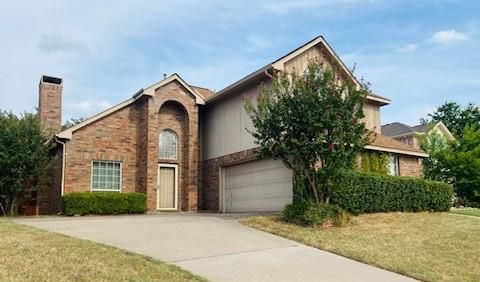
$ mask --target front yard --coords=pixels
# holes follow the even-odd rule
[[[447,213],[424,213],[388,213],[366,214],[355,217],[346,227],[334,227],[325,229],[305,227],[285,223],[277,217],[258,216],[243,219],[242,224],[294,240],[347,257],[425,281],[480,281],[480,220],[476,218],[455,216]]]
[[[146,257],[126,252],[115,248],[41,230],[13,223],[6,219],[0,219],[0,281],[203,281],[202,279],[174,266]]]
[[[457,214],[473,216],[480,217],[480,209],[452,209],[451,212]]]

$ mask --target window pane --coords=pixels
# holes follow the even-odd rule
[[[159,158],[166,159],[177,159],[177,136],[173,131],[169,130],[165,130],[161,132],[159,139]]]
[[[92,182],[91,186],[93,191],[120,191],[120,182],[121,166],[120,162],[102,161],[94,161],[93,163],[92,178]]]

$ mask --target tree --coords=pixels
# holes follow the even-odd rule
[[[467,126],[464,131],[461,138],[450,142],[450,146],[441,154],[439,156],[440,161],[445,169],[445,174],[448,178],[450,182],[452,182],[458,197],[465,199],[469,205],[480,206],[480,128],[475,128]]]
[[[465,107],[463,107],[457,103],[453,102],[447,102],[442,105],[432,114],[428,114],[428,118],[421,119],[421,123],[437,122],[442,121],[446,126],[454,135],[456,137],[461,137],[463,133],[466,126],[471,126],[476,128],[480,128],[480,107],[476,106],[472,103],[470,103]]]
[[[439,133],[434,131],[425,136],[421,141],[421,148],[430,155],[429,157],[424,159],[422,163],[423,165],[423,173],[425,178],[432,180],[450,182],[446,174],[447,168],[443,161],[443,155],[448,148],[447,141]]]
[[[363,89],[356,89],[352,83],[346,82],[340,84],[334,71],[322,69],[322,65],[316,61],[311,61],[306,71],[300,75],[293,73],[281,73],[273,79],[272,85],[262,89],[256,101],[247,101],[245,107],[251,118],[254,128],[251,133],[260,147],[259,156],[282,160],[285,165],[293,171],[295,183],[294,188],[295,198],[308,199],[313,199],[318,202],[329,202],[333,182],[342,169],[352,169],[357,155],[370,141],[368,131],[362,121],[363,115],[363,104],[367,91]]]
[[[41,188],[47,185],[45,175],[50,167],[50,163],[48,153],[47,136],[42,132],[39,120],[36,114],[28,113],[18,116],[11,113],[0,111],[0,212],[7,213],[14,216],[17,212],[20,204],[24,198],[28,197],[30,192]]]
[[[87,119],[82,117],[80,118],[72,118],[66,121],[62,126],[62,130],[65,130],[76,125],[77,124],[86,120]]]

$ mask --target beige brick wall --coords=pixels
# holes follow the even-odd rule
[[[42,126],[45,131],[52,132],[56,132],[60,131],[61,127],[61,119],[62,97],[62,85],[53,84],[49,83],[40,83],[39,90],[39,115]]]
[[[422,163],[421,158],[413,156],[401,155],[400,157],[399,155],[400,169],[400,175],[403,176],[408,176],[421,177],[423,173],[422,170]]]

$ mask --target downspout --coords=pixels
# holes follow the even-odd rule
[[[66,154],[66,143],[62,141],[55,136],[55,141],[61,144],[62,144],[62,166],[61,185],[61,196],[65,195],[64,194],[64,190],[65,174]]]
[[[273,75],[268,72],[268,69],[265,69],[264,73],[270,78],[273,79]]]

